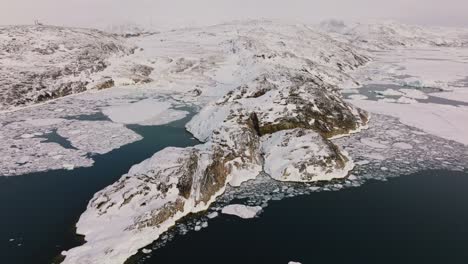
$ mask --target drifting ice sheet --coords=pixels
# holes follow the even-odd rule
[[[109,117],[113,121],[118,123],[127,124],[152,125],[161,125],[184,118],[189,112],[171,109],[172,105],[170,102],[159,101],[152,99],[146,99],[135,103],[113,106],[103,109],[103,113]]]
[[[248,219],[253,218],[263,209],[259,206],[257,206],[253,207],[239,204],[232,204],[234,205],[229,205],[224,207],[222,210],[222,214],[234,215],[244,219]]]

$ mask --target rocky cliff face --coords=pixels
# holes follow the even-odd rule
[[[23,106],[84,91],[93,88],[101,89],[111,87],[113,83],[111,80],[99,80],[93,81],[91,77],[96,73],[104,70],[109,64],[108,59],[112,56],[121,56],[133,53],[134,47],[127,44],[120,38],[97,30],[68,28],[48,26],[2,26],[0,30],[0,110],[5,110],[17,106]]]

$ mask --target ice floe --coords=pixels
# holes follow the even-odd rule
[[[170,102],[152,99],[145,99],[134,103],[107,107],[103,109],[103,113],[109,117],[113,121],[118,123],[127,124],[152,125],[160,125],[184,118],[189,112],[176,110],[172,109],[173,105]]]
[[[224,207],[223,206],[222,212],[223,214],[234,215],[244,219],[248,219],[256,217],[261,211],[263,207],[257,206],[248,206],[240,204],[231,204],[233,205],[228,205]]]
[[[419,90],[411,89],[400,89],[399,91],[403,93],[406,97],[414,99],[428,99],[428,96],[423,92]]]

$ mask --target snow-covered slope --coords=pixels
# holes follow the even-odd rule
[[[318,181],[324,181],[346,177],[349,171],[353,168],[354,164],[346,154],[341,151],[333,144],[319,135],[319,134],[310,130],[300,129],[286,130],[264,137],[262,144],[262,151],[265,157],[265,172],[275,179],[281,181],[307,182]]]
[[[12,109],[12,107],[28,105],[84,91],[88,89],[101,89],[113,86],[113,81],[109,79],[102,79],[92,80],[94,75],[108,67],[110,56],[124,56],[134,52],[134,47],[128,44],[121,38],[97,30],[87,29],[68,28],[49,26],[1,26],[0,31],[0,110]]]

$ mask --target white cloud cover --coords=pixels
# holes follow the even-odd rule
[[[47,23],[52,24],[79,26],[105,26],[111,24],[130,22],[147,25],[166,26],[202,25],[219,23],[225,21],[250,18],[255,19],[265,18],[270,19],[296,20],[300,22],[314,23],[327,18],[354,19],[391,19],[409,23],[454,26],[468,26],[468,17],[465,12],[468,8],[468,0],[355,0],[351,1],[337,0],[204,0],[44,0],[37,1],[29,0],[0,0],[0,24],[31,24],[36,18]]]

